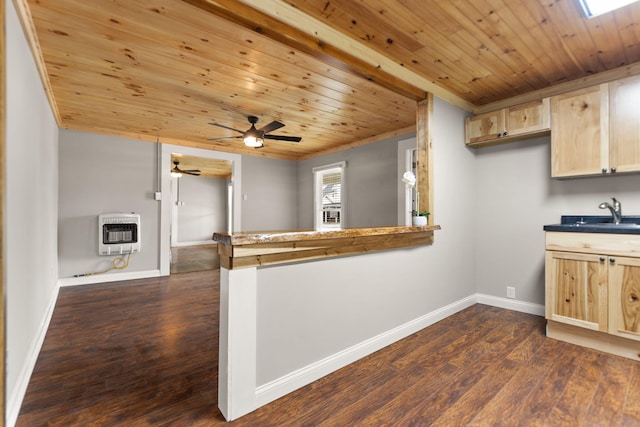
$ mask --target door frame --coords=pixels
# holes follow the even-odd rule
[[[160,238],[159,257],[160,275],[165,276],[170,274],[171,238],[172,204],[171,177],[170,172],[172,164],[171,155],[177,153],[189,156],[229,161],[232,166],[232,174],[230,182],[229,195],[230,205],[227,212],[228,233],[241,231],[242,175],[242,156],[238,154],[167,144],[161,144],[161,159],[159,164],[161,200],[160,207]]]

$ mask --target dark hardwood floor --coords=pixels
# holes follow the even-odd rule
[[[171,254],[170,273],[173,274],[199,271],[217,269],[220,265],[219,256],[217,252],[217,245],[213,244],[207,245],[181,246],[171,248]]]
[[[245,426],[471,426],[565,425],[624,426],[640,425],[640,363],[545,338],[543,318],[482,305],[475,305],[229,424]],[[211,426],[226,424],[217,408],[217,378],[219,271],[212,270],[160,278],[63,288],[16,425],[21,426]]]

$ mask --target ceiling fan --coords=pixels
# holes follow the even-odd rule
[[[263,147],[265,139],[283,141],[296,142],[300,142],[302,138],[282,135],[269,135],[269,133],[285,126],[282,122],[274,121],[257,130],[255,125],[259,120],[259,118],[255,116],[248,116],[248,120],[251,126],[247,131],[243,131],[216,123],[209,123],[209,124],[240,133],[242,135],[229,137],[213,138],[208,140],[243,139],[244,144],[250,147],[259,148]]]
[[[199,176],[201,172],[200,170],[194,169],[188,170],[184,170],[179,168],[179,161],[173,161],[174,166],[171,170],[172,177],[173,176],[174,176],[178,177],[183,175],[184,174],[196,176]]]

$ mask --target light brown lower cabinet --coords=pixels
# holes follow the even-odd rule
[[[640,235],[623,235],[546,232],[545,279],[545,316],[548,321],[547,335],[561,340],[634,359],[640,361],[640,251]]]
[[[606,260],[605,256],[579,253],[552,251],[547,251],[545,265],[547,277],[546,302],[546,315],[548,319],[598,331],[607,332],[608,295],[608,281]]]
[[[609,271],[609,309],[610,315],[608,332],[612,334],[640,342],[640,258],[633,258],[615,257],[610,264]]]

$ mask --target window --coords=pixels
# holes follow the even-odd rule
[[[314,225],[317,230],[342,229],[344,225],[344,195],[343,191],[344,183],[344,169],[347,162],[342,162],[315,168],[313,169],[314,177]]]
[[[410,187],[405,185],[405,195],[404,218],[404,225],[408,226],[412,226],[412,210],[419,210],[416,186]],[[404,171],[412,171],[417,178],[417,150],[413,148],[405,151],[405,164]]]
[[[635,2],[636,0],[579,0],[584,10],[587,17],[589,18],[603,14],[625,6]]]

